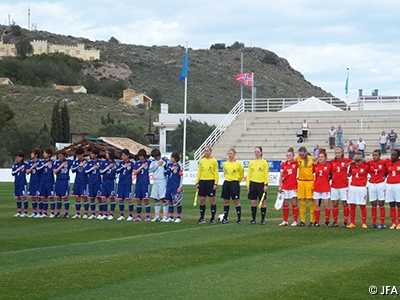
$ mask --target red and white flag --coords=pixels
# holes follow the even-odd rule
[[[236,76],[236,80],[240,82],[246,84],[244,85],[252,86],[253,84],[253,73],[241,73]]]

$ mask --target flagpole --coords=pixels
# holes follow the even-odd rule
[[[187,75],[185,78],[185,82],[184,101],[184,118],[183,137],[183,149],[182,153],[183,157],[182,164],[183,170],[185,169],[186,157],[186,128],[187,110]],[[186,47],[185,56],[187,55],[188,49],[188,41],[186,41]],[[188,63],[187,60],[186,63]]]
[[[243,69],[243,61],[244,59],[243,52],[241,52],[241,69],[240,73],[242,74],[244,72]],[[243,83],[241,83],[241,98],[240,98],[242,101],[243,97]]]

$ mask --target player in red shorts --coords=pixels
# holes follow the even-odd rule
[[[330,198],[330,186],[329,179],[331,171],[331,165],[326,162],[327,158],[327,154],[325,149],[321,148],[318,157],[318,162],[314,165],[313,170],[315,176],[315,180],[313,193],[313,197],[315,205],[315,220],[314,227],[320,227],[320,199],[324,200],[323,201],[325,212],[325,226],[329,227],[330,223],[330,206],[329,202]]]
[[[367,190],[366,186],[368,174],[368,165],[364,161],[361,153],[356,153],[354,157],[354,163],[351,164],[349,168],[349,175],[351,175],[351,181],[349,189],[349,197],[348,202],[350,205],[350,215],[351,223],[346,228],[355,228],[356,205],[360,205],[362,220],[362,228],[364,229],[368,228],[366,224],[366,217],[367,215],[366,210],[366,206]]]
[[[392,223],[391,229],[400,229],[400,162],[399,158],[400,154],[400,149],[394,149],[391,154],[391,161],[386,164],[387,172],[388,174],[386,184],[386,202],[388,202],[390,206],[390,216]],[[397,227],[396,224],[396,207],[397,205],[398,218]]]
[[[281,167],[279,184],[278,193],[284,192],[283,217],[283,221],[278,226],[288,226],[289,204],[290,198],[292,202],[293,222],[291,225],[293,227],[297,226],[298,218],[297,190],[297,179],[298,163],[294,159],[294,150],[292,147],[288,149],[286,156],[287,160],[281,163]]]
[[[335,158],[330,161],[332,175],[331,186],[331,198],[333,206],[332,208],[333,220],[333,227],[338,227],[339,204],[339,200],[343,201],[342,202],[343,208],[343,212],[344,220],[343,227],[347,227],[348,224],[349,208],[347,201],[348,199],[348,164],[352,162],[352,159],[344,157],[344,150],[338,146],[335,150]]]
[[[368,186],[369,198],[372,207],[371,208],[372,223],[370,227],[372,229],[377,228],[376,222],[377,218],[377,204],[379,201],[380,215],[380,224],[378,227],[380,230],[386,228],[385,221],[385,208],[384,204],[385,200],[385,191],[386,187],[385,180],[387,174],[386,165],[390,160],[381,160],[381,150],[376,150],[372,152],[373,159],[368,161],[367,163],[369,167],[368,171],[370,175],[369,188]]]

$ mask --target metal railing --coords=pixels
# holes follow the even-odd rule
[[[207,145],[208,146],[212,147],[223,133],[224,133],[226,129],[236,118],[238,116],[244,113],[244,99],[241,99],[228,114],[214,130],[210,135],[201,145],[195,152],[194,155],[194,160],[200,160],[203,155],[204,149]]]

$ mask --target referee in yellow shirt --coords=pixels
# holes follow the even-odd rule
[[[202,224],[206,222],[204,218],[206,207],[206,198],[208,195],[210,201],[211,209],[211,215],[210,224],[215,224],[215,216],[217,208],[215,200],[215,194],[218,184],[219,174],[218,167],[218,163],[216,159],[211,156],[212,150],[210,146],[206,146],[204,150],[204,154],[203,158],[199,162],[198,172],[196,180],[196,187],[199,191],[200,201],[200,217],[197,223]]]
[[[233,148],[228,151],[228,156],[229,160],[224,163],[223,166],[224,177],[225,181],[224,181],[222,189],[221,198],[224,199],[224,218],[221,223],[226,225],[228,222],[229,207],[230,209],[229,202],[231,198],[234,201],[236,209],[237,219],[237,224],[241,225],[241,216],[240,193],[240,183],[244,177],[244,168],[242,164],[235,159],[236,152]]]
[[[249,224],[253,225],[256,224],[257,200],[261,200],[263,192],[267,193],[268,189],[269,166],[267,162],[262,158],[262,148],[258,145],[254,150],[255,159],[250,162],[248,167],[248,171],[246,181],[246,185],[248,193],[248,199],[251,200],[251,207],[252,219]],[[266,209],[266,201],[263,201],[261,209],[261,218],[260,225],[265,225]]]
[[[309,227],[313,226],[315,219],[314,213],[315,209],[315,205],[313,199],[314,179],[313,170],[313,166],[315,161],[314,156],[308,155],[306,147],[303,146],[298,149],[298,156],[295,158],[298,163],[298,199],[300,199],[300,222],[298,226],[305,226],[306,204],[306,199],[310,200],[309,201],[310,213],[310,220]]]

